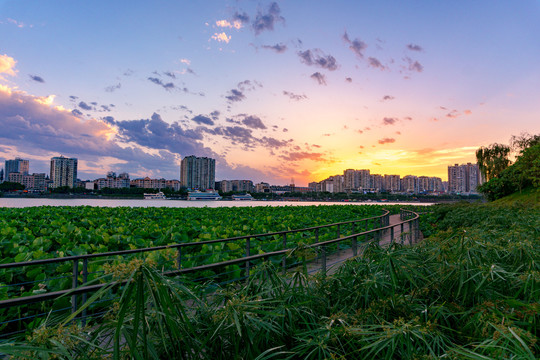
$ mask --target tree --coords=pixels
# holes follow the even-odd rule
[[[24,185],[19,183],[6,181],[0,184],[0,191],[7,191],[20,190],[24,190],[25,188],[25,186]]]
[[[495,177],[498,177],[502,171],[506,169],[510,164],[509,156],[511,150],[509,146],[502,144],[495,143],[485,147],[480,147],[476,152],[477,163],[484,179],[488,181]]]
[[[519,156],[526,149],[534,146],[540,143],[540,134],[535,135],[531,135],[526,132],[522,132],[519,136],[513,135],[510,140],[510,145],[513,151]]]
[[[511,140],[512,148],[519,153],[514,164],[499,172],[496,176],[492,176],[489,181],[480,186],[477,190],[482,193],[490,200],[495,200],[530,187],[536,188],[540,188],[540,135],[531,136],[527,134],[521,134],[519,137],[513,136]],[[480,148],[477,152],[477,158],[485,156],[484,148]]]

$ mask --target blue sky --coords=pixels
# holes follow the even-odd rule
[[[92,2],[0,0],[0,126],[0,161],[18,156],[30,159],[31,172],[47,172],[49,158],[60,154],[80,158],[80,179],[101,177],[108,171],[129,171],[132,177],[144,176],[178,178],[180,158],[191,155],[216,157],[217,163],[216,179],[249,179],[280,184],[294,179],[300,186],[341,172],[346,168],[371,169],[372,173],[428,175],[445,177],[448,164],[474,161],[474,149],[495,142],[507,143],[512,134],[540,132],[540,90],[540,1],[451,1],[441,2],[413,1],[201,1],[96,1]]]

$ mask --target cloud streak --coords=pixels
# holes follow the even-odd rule
[[[264,31],[274,31],[274,25],[279,22],[284,22],[285,20],[281,15],[281,11],[278,4],[276,2],[272,2],[269,7],[267,11],[263,13],[259,10],[252,24],[252,28],[256,35],[260,34]]]
[[[295,94],[291,92],[285,91],[283,91],[283,95],[287,96],[290,99],[295,101],[299,101],[304,100],[309,98],[304,94],[300,95],[301,94]]]
[[[311,78],[316,81],[317,81],[319,85],[323,85],[327,86],[326,77],[325,75],[320,73],[321,72],[315,72],[309,77]]]
[[[271,45],[262,45],[261,47],[264,49],[271,50],[277,53],[283,53],[287,50],[287,46],[281,43],[277,43],[279,44]]]
[[[45,83],[45,81],[42,77],[35,75],[29,75],[29,76],[33,81],[41,83]]]
[[[243,92],[237,89],[231,89],[229,92],[225,97],[229,102],[240,102],[246,99],[246,97],[243,93]]]
[[[146,79],[153,83],[162,87],[166,90],[169,91],[173,89],[175,89],[175,85],[171,82],[166,83],[161,80],[161,79],[153,77],[149,77]]]
[[[331,71],[338,70],[338,65],[337,60],[331,55],[327,55],[323,53],[320,49],[314,49],[312,50],[300,51],[296,54],[301,58],[301,62],[309,66],[314,66]]]
[[[378,139],[378,143],[382,145],[382,144],[386,144],[393,143],[396,141],[394,138],[384,138],[379,140]]]
[[[349,48],[358,58],[363,59],[364,57],[364,51],[365,51],[367,47],[366,43],[357,38],[351,40],[348,35],[346,31],[341,38],[349,45]]]

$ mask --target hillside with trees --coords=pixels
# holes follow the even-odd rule
[[[518,136],[511,137],[510,145],[496,144],[492,144],[487,147],[482,147],[477,150],[476,155],[480,170],[486,182],[479,187],[478,191],[485,195],[487,199],[491,201],[499,199],[517,192],[521,192],[525,190],[536,192],[540,185],[540,134],[534,135],[522,134]],[[516,159],[512,164],[509,157],[512,151],[516,154]]]

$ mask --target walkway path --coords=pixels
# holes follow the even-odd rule
[[[327,270],[327,274],[331,274],[337,270],[337,268],[347,260],[353,257],[353,250],[349,248],[327,255],[326,264]],[[409,245],[410,234],[409,229],[409,224],[405,224],[402,226],[398,226],[394,227],[394,232],[393,237],[394,241]],[[308,272],[311,274],[320,271],[322,264],[321,260],[318,259],[308,264]],[[379,246],[388,246],[392,241],[391,235],[392,235],[390,230],[386,230],[379,242]],[[390,215],[389,220],[389,225],[396,225],[401,223],[400,214]],[[358,254],[361,255],[363,251],[364,247],[360,238],[358,240]],[[423,239],[422,235],[419,231],[419,237],[412,243],[417,243]],[[403,237],[401,230],[403,227]],[[374,237],[370,236],[371,240]]]

